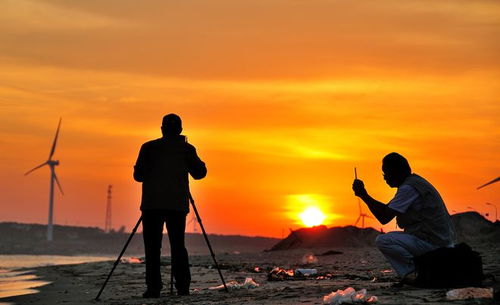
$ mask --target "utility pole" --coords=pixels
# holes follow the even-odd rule
[[[109,185],[108,188],[107,195],[106,214],[105,223],[105,227],[104,229],[106,233],[109,233],[111,229],[112,208],[112,185]]]

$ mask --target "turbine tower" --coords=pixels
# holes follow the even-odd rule
[[[108,186],[107,197],[106,214],[105,223],[105,232],[108,233],[109,233],[111,229],[112,207],[111,202],[112,204],[112,185],[110,185]]]
[[[186,226],[192,225],[193,226],[192,229],[193,233],[197,233],[198,232],[197,227],[197,219],[195,214],[194,213],[190,213],[192,214],[191,218],[188,222]]]
[[[53,216],[54,194],[54,181],[56,182],[61,194],[64,194],[62,188],[58,179],[55,172],[55,166],[59,166],[59,160],[53,160],[52,158],[54,154],[58,138],[61,122],[62,119],[60,118],[50,153],[47,161],[37,166],[24,174],[25,176],[38,169],[46,165],[48,165],[50,169],[50,178],[49,201],[49,211],[48,215],[47,236],[48,241],[53,241]]]
[[[365,226],[365,218],[373,218],[370,215],[366,214],[362,211],[361,204],[359,199],[358,197],[359,214],[359,215],[354,225],[355,227],[358,223],[360,219],[361,221],[361,227],[364,228]]]
[[[367,214],[363,213],[361,205],[360,199],[361,198],[357,197],[358,201],[359,212],[359,216],[358,217],[354,224],[355,227],[358,223],[361,218],[362,224],[362,228],[366,227],[365,226],[365,217],[368,218],[373,218]],[[357,171],[356,167],[354,167],[354,171],[355,179],[357,179]]]

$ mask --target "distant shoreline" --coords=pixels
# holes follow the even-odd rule
[[[80,256],[84,253],[88,255],[117,255],[122,249],[130,234],[122,231],[106,233],[101,229],[93,227],[79,227],[54,225],[54,240],[50,242],[46,241],[46,225],[3,222],[0,225],[0,234],[3,238],[0,248],[0,254],[27,255],[59,255]],[[216,253],[230,253],[259,252],[270,248],[277,243],[280,239],[264,237],[252,237],[237,235],[224,235],[208,234],[209,239],[213,248]],[[190,254],[209,254],[203,235],[198,233],[186,233],[186,245]],[[125,252],[130,255],[140,255],[144,254],[142,233],[136,233]],[[164,254],[169,252],[168,236],[164,235],[162,248]]]

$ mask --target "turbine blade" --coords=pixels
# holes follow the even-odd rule
[[[54,173],[54,178],[62,195],[64,195],[64,193],[61,186],[56,174],[55,175],[55,170]]]
[[[58,138],[58,136],[60,128],[62,118],[60,118],[57,129],[56,133],[51,150],[49,155],[49,159],[50,161],[55,151],[56,146]]]
[[[45,162],[41,164],[30,170],[23,175],[25,176],[39,168],[44,166],[48,164],[48,162]]]
[[[359,216],[358,217],[355,223],[354,224],[355,227],[358,223],[361,217],[361,215]]]
[[[493,181],[488,182],[485,184],[484,184],[477,188],[478,189],[480,189],[486,186],[494,183],[500,180],[500,177],[496,177],[498,178],[491,180]]]

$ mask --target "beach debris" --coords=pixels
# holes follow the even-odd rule
[[[260,285],[257,283],[251,278],[246,278],[244,282],[244,283],[241,284],[236,281],[231,281],[227,283],[226,284],[227,288],[230,289],[250,289],[259,287]],[[218,286],[207,288],[210,290],[217,290],[224,289],[224,285],[220,285]]]
[[[276,281],[299,280],[305,280],[310,279],[321,280],[332,279],[333,275],[330,273],[319,273],[317,269],[307,269],[303,268],[291,269],[287,269],[279,267],[274,267],[268,274],[268,281]]]
[[[141,264],[145,262],[145,260],[141,258],[135,257],[130,257],[126,258],[121,258],[120,262],[122,263],[129,264]]]
[[[449,300],[464,300],[468,299],[487,298],[493,298],[493,288],[483,288],[470,287],[466,288],[456,289],[451,290],[446,293],[446,299]]]
[[[369,296],[366,289],[362,289],[358,291],[351,287],[349,287],[344,290],[338,290],[327,295],[323,297],[323,303],[332,305],[349,304],[372,304],[377,302],[378,298],[375,296]]]
[[[327,251],[323,253],[319,254],[314,254],[317,256],[325,256],[336,255],[343,254],[343,252],[334,250],[330,250],[328,251]]]
[[[333,278],[333,274],[329,273],[324,273],[315,277],[316,280],[324,280],[331,279]]]
[[[313,264],[318,262],[318,259],[312,253],[308,253],[304,255],[302,259],[302,263],[307,264]]]
[[[268,280],[271,281],[278,281],[289,280],[294,278],[294,270],[292,269],[286,269],[279,267],[274,267],[268,274]]]
[[[307,269],[299,268],[294,270],[294,276],[298,276],[302,275],[303,276],[307,276],[316,275],[318,273],[317,270],[318,269]]]

